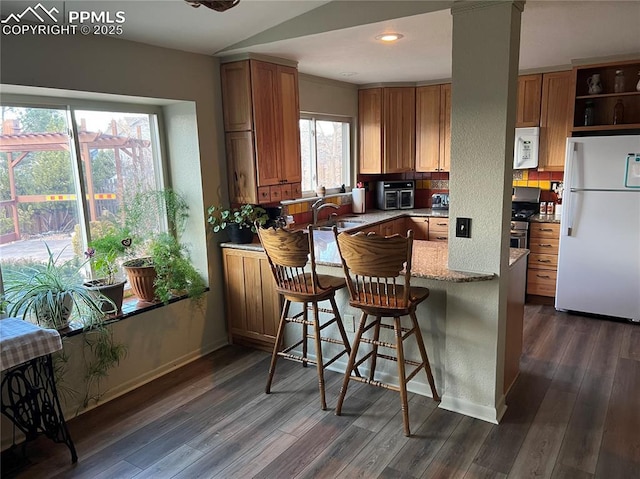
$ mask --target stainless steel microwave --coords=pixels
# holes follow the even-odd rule
[[[377,181],[376,196],[378,209],[385,210],[408,209],[414,208],[415,189],[415,185],[414,181]]]

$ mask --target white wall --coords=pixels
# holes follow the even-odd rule
[[[18,85],[172,100],[180,102],[163,102],[168,141],[167,150],[173,187],[186,194],[190,207],[191,216],[185,238],[190,245],[196,267],[208,276],[210,290],[201,309],[192,309],[187,300],[127,319],[112,326],[116,339],[127,344],[130,353],[103,384],[113,396],[228,343],[222,311],[223,299],[221,256],[217,245],[205,235],[205,206],[226,201],[227,191],[218,60],[211,57],[144,45],[122,40],[98,37],[34,36],[26,35],[21,37],[3,36],[0,46],[0,84],[5,85]],[[81,384],[81,372],[77,370],[78,356],[72,359],[76,363],[69,368],[70,385]],[[71,353],[79,353],[80,336],[70,339],[67,347]],[[11,433],[11,428],[2,423],[3,448]],[[66,406],[67,412],[75,411],[77,405],[70,401]]]

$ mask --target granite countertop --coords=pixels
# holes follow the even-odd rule
[[[448,243],[414,240],[413,247],[412,276],[434,280],[456,282],[470,282],[491,280],[496,276],[492,273],[482,274],[450,270],[447,266],[448,258]],[[314,235],[314,244],[317,265],[340,267],[341,263],[334,236],[332,231],[323,231],[315,230]],[[363,226],[403,216],[434,216],[430,208],[408,212],[377,212],[359,216],[366,220]],[[253,243],[247,244],[222,243],[220,247],[262,252],[263,248],[256,237]],[[510,266],[530,253],[528,249],[510,248]]]
[[[561,215],[552,215],[534,214],[530,219],[531,222],[546,223],[560,223],[561,221]]]

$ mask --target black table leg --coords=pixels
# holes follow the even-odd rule
[[[66,444],[71,452],[72,463],[77,463],[77,454],[62,412],[56,388],[51,354],[31,360],[7,370],[2,381],[2,395],[1,412],[10,419],[17,428],[25,434],[27,441],[33,440],[39,433],[43,433],[54,442]]]

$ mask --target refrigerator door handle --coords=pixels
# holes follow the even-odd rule
[[[578,163],[576,159],[577,151],[577,143],[569,140],[567,147],[568,160],[566,166],[565,176],[569,181],[568,195],[567,196],[565,205],[563,206],[566,217],[566,229],[563,230],[563,235],[567,236],[571,236],[573,227],[575,204],[578,186],[576,180],[578,176],[577,171]]]

